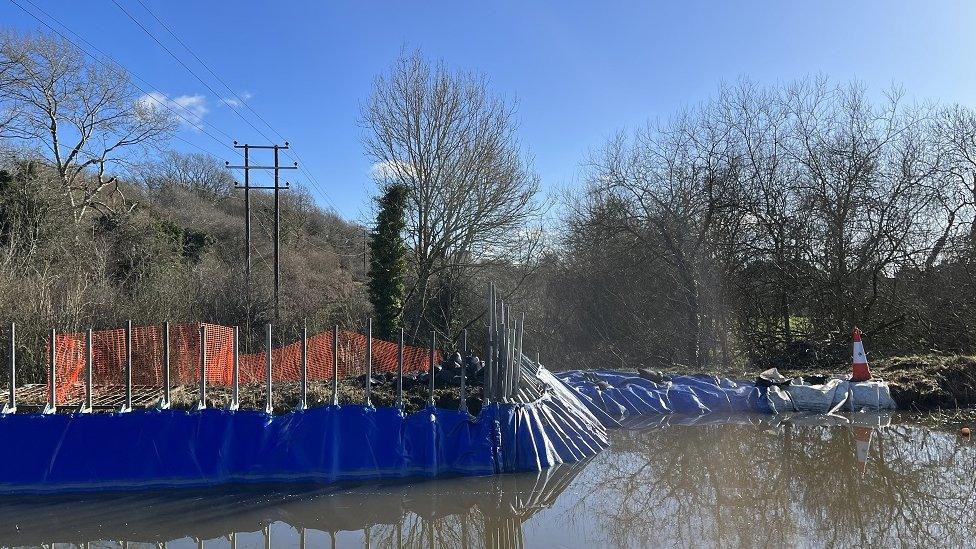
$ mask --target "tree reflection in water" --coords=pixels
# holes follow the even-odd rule
[[[598,541],[617,546],[845,546],[867,544],[905,544],[931,546],[972,546],[976,520],[971,511],[974,501],[974,447],[959,442],[955,436],[910,424],[881,427],[872,434],[869,463],[863,473],[858,462],[854,428],[847,426],[802,426],[788,423],[776,426],[744,425],[665,426],[646,430],[615,432],[611,453],[597,457],[580,479],[582,496],[567,511],[576,518],[599,517]]]
[[[906,423],[874,430],[866,470],[858,460],[857,441],[866,442],[865,431],[846,425],[802,425],[803,417],[784,422],[767,417],[698,418],[646,418],[640,429],[614,431],[611,448],[587,463],[556,467],[537,474],[465,478],[327,489],[260,488],[104,496],[15,498],[0,499],[0,547],[114,540],[193,548],[200,539],[206,547],[228,547],[240,536],[240,546],[317,546],[430,547],[614,546],[651,547],[661,546],[762,547],[882,545],[973,546],[976,450],[953,435]]]

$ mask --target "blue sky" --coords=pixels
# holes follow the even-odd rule
[[[373,187],[360,138],[359,107],[369,93],[374,76],[388,68],[403,47],[422,49],[428,57],[445,60],[451,66],[485,72],[496,92],[518,101],[519,134],[547,191],[578,185],[580,166],[588,150],[599,147],[611,133],[669,113],[712,96],[720,83],[743,77],[770,85],[816,73],[842,81],[858,78],[876,92],[898,83],[915,99],[976,106],[976,30],[976,3],[968,2],[560,2],[353,2],[291,1],[287,2],[142,0],[284,137],[290,140],[326,195],[316,193],[317,201],[351,219],[364,219]],[[68,1],[31,0],[171,98],[179,98],[215,128],[243,142],[266,141],[139,29],[111,0]],[[224,89],[180,47],[137,1],[118,1],[183,59],[219,93]],[[29,31],[41,26],[7,0],[0,0],[1,25]],[[179,136],[225,160],[233,160],[232,152],[203,133],[186,127]],[[257,126],[273,137],[247,110],[239,108]],[[174,149],[197,150],[176,139]]]

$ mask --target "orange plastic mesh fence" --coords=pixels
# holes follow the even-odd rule
[[[85,392],[86,337],[84,333],[56,334],[55,383],[58,403],[64,405],[81,403]],[[161,325],[132,327],[132,385],[162,387],[165,366],[164,357],[164,330]],[[125,329],[94,331],[92,340],[93,362],[92,374],[94,387],[124,386],[127,359]],[[170,386],[200,383],[200,324],[170,325]],[[204,324],[206,331],[207,384],[229,386],[233,384],[233,328],[214,324]],[[358,376],[366,372],[366,335],[340,330],[338,350],[339,378]],[[312,381],[332,380],[333,374],[333,355],[332,332],[309,335],[307,346],[308,379]],[[297,382],[301,376],[301,340],[272,350],[272,382]],[[266,352],[239,355],[239,382],[243,384],[267,382]],[[373,338],[373,372],[378,373],[397,372],[397,344]],[[425,372],[429,370],[429,350],[425,348],[404,346],[404,373]],[[439,363],[442,357],[438,350],[434,360]]]

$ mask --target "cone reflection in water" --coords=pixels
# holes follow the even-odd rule
[[[858,426],[852,426],[855,442],[855,455],[859,472],[863,476],[866,470],[867,463],[869,459],[870,446],[874,430],[872,427]]]

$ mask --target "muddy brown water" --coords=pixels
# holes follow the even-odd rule
[[[976,446],[951,432],[921,425],[918,417],[867,416],[847,420],[801,417],[786,420],[755,416],[651,419],[611,433],[611,448],[584,463],[560,466],[538,473],[317,488],[300,486],[235,488],[96,496],[0,497],[0,546],[39,545],[117,547],[121,546],[218,547],[313,547],[483,547],[782,547],[879,546],[976,547]]]

